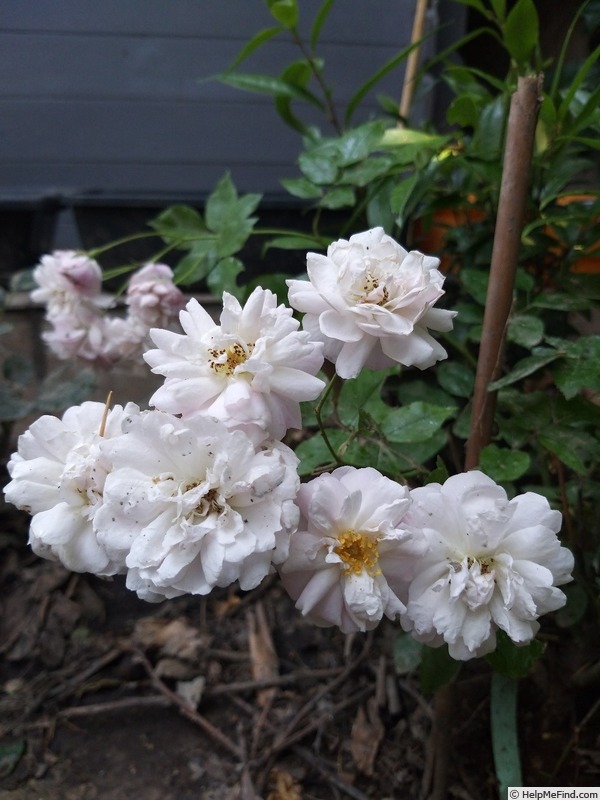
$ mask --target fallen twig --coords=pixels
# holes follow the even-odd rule
[[[143,652],[137,649],[131,650],[135,655],[146,671],[154,687],[170,700],[172,704],[178,707],[181,714],[200,727],[223,747],[239,759],[243,761],[243,754],[240,748],[232,742],[229,738],[213,725],[202,715],[195,710],[181,697],[164,684],[162,680],[157,676],[151,664]]]

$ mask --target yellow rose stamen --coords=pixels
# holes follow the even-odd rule
[[[247,361],[251,354],[254,345],[250,343],[246,346],[240,342],[236,342],[228,347],[220,349],[214,348],[210,348],[208,352],[211,357],[209,361],[209,365],[217,374],[229,376],[233,374],[236,368]]]
[[[349,530],[338,536],[338,544],[333,548],[335,553],[341,558],[345,570],[357,575],[365,570],[373,577],[381,573],[378,564],[378,549],[376,540],[353,530]]]

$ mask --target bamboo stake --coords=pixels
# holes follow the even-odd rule
[[[407,59],[399,110],[400,119],[398,123],[398,127],[403,127],[405,123],[409,118],[414,96],[416,86],[415,81],[420,59],[421,46],[419,45],[410,52]],[[424,35],[427,10],[428,6],[428,0],[417,0],[410,43],[413,44],[419,41]]]
[[[497,393],[488,391],[488,386],[499,374],[506,327],[513,300],[513,292],[521,237],[525,214],[529,183],[531,158],[538,112],[541,98],[543,75],[533,75],[519,78],[517,89],[511,98],[507,127],[503,170],[482,333],[474,389],[470,434],[466,449],[465,469],[472,469],[478,465],[481,451],[491,440]]]
[[[470,435],[467,445],[465,469],[471,469],[477,466],[482,448],[490,442],[494,417],[496,394],[488,391],[488,384],[497,376],[501,360],[506,325],[512,304],[517,262],[528,192],[531,157],[542,86],[542,75],[519,78],[516,92],[512,95],[507,126],[502,177],[482,335],[475,382]],[[433,731],[434,772],[430,800],[446,800],[448,793],[447,781],[450,758],[450,743],[451,723],[457,700],[455,684],[449,684],[439,689],[434,702],[435,720]]]

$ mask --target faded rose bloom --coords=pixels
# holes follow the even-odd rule
[[[432,308],[443,294],[443,276],[438,270],[439,259],[426,256],[416,251],[407,252],[379,227],[333,243],[325,256],[313,253],[307,255],[308,281],[288,280],[290,305],[304,314],[303,326],[314,340],[323,342],[325,357],[334,363],[338,374],[343,378],[355,378],[363,368],[382,369],[399,364],[423,369],[448,356],[446,350],[429,334],[429,329],[436,331],[450,331],[455,312]]]
[[[145,335],[153,327],[166,327],[170,325],[185,305],[185,298],[182,292],[173,282],[173,272],[169,266],[157,263],[149,263],[133,274],[129,281],[126,296],[129,316],[133,323],[139,323]]]
[[[111,441],[109,450],[113,468],[104,485],[104,504],[96,518],[99,541],[116,562],[125,561],[127,566],[127,586],[145,600],[156,601],[188,593],[205,595],[217,586],[224,587],[239,579],[242,589],[254,589],[271,570],[271,565],[287,556],[289,534],[297,525],[298,513],[294,500],[298,487],[297,460],[291,449],[278,442],[257,449],[243,431],[230,431],[220,421],[199,415],[187,421],[159,411],[145,411],[124,427],[124,435]]]
[[[291,536],[289,557],[278,567],[283,584],[301,612],[318,626],[337,626],[345,633],[373,629],[384,616],[394,619],[404,612],[407,587],[416,570],[415,562],[423,554],[424,544],[404,526],[404,517],[410,505],[409,489],[385,477],[372,468],[339,467],[330,474],[323,474],[300,487],[297,499],[301,514],[298,530]]]
[[[517,644],[525,644],[534,638],[539,627],[538,616],[562,607],[566,601],[565,594],[556,587],[570,581],[574,561],[571,552],[561,546],[557,535],[561,526],[561,513],[551,509],[544,496],[529,491],[509,501],[504,490],[483,473],[476,470],[450,477],[444,484],[430,484],[411,491],[412,506],[406,516],[406,524],[412,528],[421,529],[430,549],[418,563],[418,572],[410,586],[406,613],[402,624],[419,640],[434,646],[447,642],[450,656],[463,661],[495,650],[497,629],[501,629]]]
[[[323,363],[322,344],[311,341],[309,333],[298,331],[299,323],[292,317],[292,310],[280,304],[272,292],[259,287],[253,291],[243,308],[234,296],[225,292],[219,326],[194,298],[179,315],[184,335],[153,328],[150,335],[158,349],[148,351],[144,357],[154,372],[165,376],[166,380],[149,401],[158,409],[189,418],[197,414],[213,416],[223,421],[228,427],[243,430],[257,442],[266,439],[281,439],[289,428],[301,428],[300,401],[315,399],[326,384],[315,375]]]
[[[112,467],[106,451],[108,440],[121,434],[121,424],[126,417],[140,413],[136,405],[128,404],[124,409],[118,405],[109,411],[104,423],[105,407],[102,403],[86,402],[68,409],[61,419],[47,415],[40,417],[19,437],[17,453],[13,454],[8,464],[11,480],[5,488],[5,500],[32,515],[29,543],[36,554],[50,560],[59,561],[70,570],[110,576],[125,569],[124,559],[111,559],[97,539],[94,524],[95,517],[102,504],[105,479]]]
[[[39,287],[31,292],[32,299],[36,302],[44,303],[49,313],[53,313],[55,307],[61,308],[78,302],[83,303],[90,301],[96,304],[101,291],[102,271],[97,262],[83,253],[71,250],[65,251],[58,250],[50,254],[42,256],[40,263],[33,271],[33,278]]]

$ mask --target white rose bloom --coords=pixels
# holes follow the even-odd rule
[[[144,337],[151,327],[166,327],[175,319],[185,304],[185,298],[182,292],[173,282],[173,272],[169,266],[158,263],[149,263],[134,273],[129,280],[125,299],[128,307],[128,315],[140,328]]]
[[[385,477],[373,468],[340,467],[329,474],[323,474],[300,487],[297,500],[301,514],[298,530],[291,536],[289,556],[279,569],[283,584],[301,612],[318,626],[338,626],[344,633],[373,629],[384,616],[393,619],[404,612],[407,587],[415,572],[415,560],[423,553],[424,545],[404,528],[403,517],[411,504],[408,489]]]
[[[304,315],[303,326],[316,341],[324,341],[324,356],[335,363],[337,373],[343,378],[355,378],[363,368],[382,369],[399,364],[423,369],[448,356],[446,351],[427,331],[450,331],[455,312],[432,308],[444,293],[442,287],[444,278],[437,268],[440,259],[426,256],[416,251],[408,252],[378,227],[331,244],[325,256],[313,253],[307,254],[307,269],[309,281],[289,280],[289,303]]]
[[[231,431],[220,421],[200,415],[186,421],[161,411],[146,411],[130,421],[123,436],[113,441],[110,453],[114,468],[105,483],[103,506],[96,518],[99,540],[116,561],[124,559],[128,568],[127,586],[145,600],[156,601],[185,594],[207,594],[214,587],[225,587],[238,580],[243,590],[255,588],[269,572],[273,563],[287,557],[289,533],[296,527],[298,515],[294,500],[298,488],[297,459],[290,449],[278,442],[257,450],[243,431]]]
[[[18,440],[18,452],[13,454],[8,464],[11,480],[5,488],[5,500],[32,514],[29,542],[34,552],[40,556],[63,563],[68,569],[78,572],[89,572],[99,575],[112,575],[124,569],[124,559],[111,559],[97,540],[93,521],[102,504],[104,483],[112,464],[105,453],[109,438],[120,435],[122,419],[140,411],[131,403],[124,409],[117,405],[108,413],[102,435],[100,435],[105,406],[95,402],[85,402],[66,411],[61,419],[48,415],[40,416]]]
[[[43,256],[33,272],[33,277],[38,287],[31,292],[32,301],[44,303],[47,307],[50,314],[54,308],[63,306],[67,304],[91,302],[98,303],[101,289],[102,277],[102,270],[96,261],[88,257],[85,253],[69,250],[63,251],[59,250]]]
[[[301,428],[300,401],[316,399],[324,387],[324,382],[315,376],[323,363],[322,344],[311,341],[308,333],[298,331],[299,323],[293,318],[291,309],[277,303],[276,295],[259,287],[253,291],[243,308],[231,294],[224,293],[220,325],[216,325],[212,318],[194,298],[179,315],[185,336],[160,329],[151,329],[150,336],[159,349],[149,351],[143,356],[154,372],[166,376],[165,384],[153,395],[150,402],[155,408],[188,418],[199,413],[222,419],[229,427],[243,429],[257,442],[266,438],[281,439],[289,428]]]
[[[461,661],[486,654],[495,650],[497,629],[503,630],[517,644],[526,643],[533,639],[539,627],[538,616],[562,607],[566,601],[565,594],[555,587],[570,581],[574,561],[571,552],[560,545],[557,534],[561,526],[561,513],[551,509],[544,496],[530,492],[520,495],[509,501],[504,490],[479,470],[450,477],[443,485],[431,484],[411,491],[412,505],[405,521],[411,526],[422,528],[429,548],[409,589],[409,598],[403,624],[418,639],[434,646],[447,642],[452,657]]]

